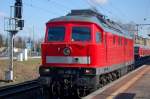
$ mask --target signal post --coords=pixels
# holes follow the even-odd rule
[[[13,66],[13,59],[14,43],[14,38],[15,34],[17,34],[19,30],[22,30],[24,26],[24,20],[22,20],[22,0],[16,0],[14,6],[11,6],[10,17],[8,18],[3,19],[5,20],[4,25],[4,30],[8,32],[9,32],[9,42],[8,47],[9,45],[8,49],[9,57],[9,64],[8,69],[5,73],[5,80],[8,81],[13,81],[13,69],[14,71]]]

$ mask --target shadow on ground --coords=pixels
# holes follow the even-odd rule
[[[134,99],[134,98],[136,94],[134,93],[121,93],[117,95],[114,99]]]
[[[8,83],[13,81],[4,80],[0,79],[0,83],[3,82],[4,83]]]

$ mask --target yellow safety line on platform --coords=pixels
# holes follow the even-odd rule
[[[105,99],[113,99],[120,93],[124,92],[126,90],[139,79],[148,71],[150,70],[150,68],[148,67],[142,71],[136,76],[131,80],[129,81],[120,88],[114,92],[115,93],[110,94],[110,96]],[[137,72],[138,72],[138,71],[137,70]]]

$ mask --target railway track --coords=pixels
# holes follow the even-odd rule
[[[38,80],[32,80],[34,81],[30,81],[14,85],[7,86],[3,87],[0,88],[0,99],[42,99],[43,94],[42,87],[38,84]]]
[[[31,81],[30,81],[14,85],[6,86],[0,88],[0,99],[49,99],[49,97],[51,97],[51,99],[54,99],[52,98],[54,97],[49,96],[49,92],[46,92],[41,85],[40,85],[38,80],[33,80]],[[145,63],[149,61],[149,58],[145,58],[141,60],[137,60],[135,63],[135,67],[137,68],[139,67]],[[54,98],[55,99],[60,99],[55,97]],[[75,99],[82,99],[78,97],[78,98]]]

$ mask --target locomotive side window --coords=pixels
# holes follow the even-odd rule
[[[102,39],[101,36],[100,32],[96,32],[96,40],[97,44],[99,41],[100,43]]]
[[[59,27],[49,27],[48,32],[48,41],[64,41],[65,35],[65,27],[61,27],[63,26]]]
[[[116,41],[115,40],[115,36],[113,36],[113,43],[114,45]]]
[[[127,44],[127,40],[126,38],[124,42],[125,44],[126,46]]]
[[[120,36],[120,45],[122,45],[122,38]]]
[[[122,45],[122,41],[121,37],[118,37],[118,45],[122,46],[120,45]]]
[[[72,41],[89,41],[91,38],[91,31],[89,27],[72,27]]]

